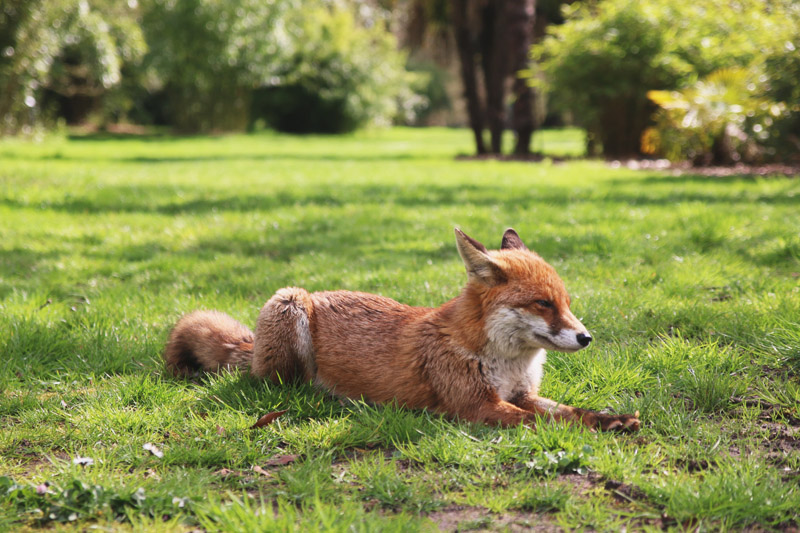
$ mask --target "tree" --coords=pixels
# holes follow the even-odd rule
[[[522,155],[529,153],[531,140],[534,130],[532,89],[516,74],[526,69],[529,59],[529,49],[532,41],[535,16],[535,0],[451,0],[451,16],[461,68],[461,74],[467,106],[470,126],[474,134],[477,152],[481,154],[489,152],[497,154],[501,152],[502,134],[506,124],[506,85],[509,76],[514,76],[512,91],[514,96],[512,126],[516,134],[515,154]],[[478,78],[478,61],[483,75],[485,105],[481,100],[481,93]],[[490,133],[490,146],[488,151],[482,133],[487,122]]]
[[[528,69],[530,61],[529,49],[533,41],[536,16],[536,0],[521,0],[514,2],[510,2],[507,9],[509,48],[511,56],[511,71],[514,80],[512,87],[513,100],[512,117],[512,128],[516,134],[514,153],[518,155],[524,155],[530,153],[530,146],[535,128],[534,115],[534,92],[521,73]]]

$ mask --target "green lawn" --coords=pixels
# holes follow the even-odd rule
[[[600,162],[519,163],[454,159],[471,149],[468,131],[397,129],[339,137],[251,136],[51,139],[40,144],[0,141],[0,530],[46,525],[78,530],[94,526],[154,530],[393,530],[543,528],[783,529],[798,526],[800,510],[800,178],[715,178],[610,168]],[[456,295],[466,278],[453,241],[454,225],[494,248],[509,225],[560,272],[573,296],[573,309],[597,340],[578,354],[550,353],[542,393],[570,405],[642,414],[643,430],[635,435],[602,434],[557,424],[499,429],[452,421],[425,413],[333,400],[304,383],[279,387],[231,373],[196,382],[175,380],[165,373],[159,356],[169,328],[181,314],[197,308],[217,308],[252,326],[262,303],[280,286],[371,291],[416,305],[437,305]],[[579,132],[546,132],[533,144],[553,156],[581,153]],[[267,428],[248,429],[262,414],[286,408],[288,412]]]

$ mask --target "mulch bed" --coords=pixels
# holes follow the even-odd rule
[[[675,175],[696,175],[712,177],[746,177],[785,176],[800,177],[800,161],[789,163],[779,163],[755,165],[750,165],[742,163],[730,166],[694,166],[688,162],[673,163],[665,159],[632,159],[630,160],[611,160],[606,163],[613,168],[627,168],[637,170],[647,170],[670,171]],[[472,161],[488,160],[526,162],[541,162],[546,160],[556,164],[571,161],[583,159],[575,157],[555,157],[547,156],[537,153],[524,155],[504,154],[457,155],[456,160]]]
[[[613,168],[623,167],[638,170],[650,170],[671,171],[676,175],[698,175],[712,177],[721,177],[740,176],[744,177],[787,176],[800,177],[800,163],[795,163],[750,165],[741,163],[731,166],[692,166],[689,162],[673,163],[663,159],[653,160],[643,160],[611,161],[607,164]]]

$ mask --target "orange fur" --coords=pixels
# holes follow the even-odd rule
[[[198,367],[211,372],[227,366],[249,366],[253,375],[276,381],[296,379],[309,380],[336,395],[382,403],[393,401],[410,408],[423,408],[477,422],[511,425],[532,421],[536,415],[582,423],[592,428],[632,430],[639,427],[638,415],[606,415],[558,404],[537,395],[546,349],[576,351],[588,345],[592,338],[569,309],[570,300],[562,280],[542,258],[527,249],[513,230],[506,230],[501,250],[489,251],[479,243],[456,229],[456,241],[470,279],[460,295],[438,308],[411,307],[381,296],[345,291],[309,293],[301,288],[280,289],[265,305],[259,315],[255,335],[226,315],[215,312],[195,312],[181,319],[171,333],[165,352],[166,365],[179,375]]]

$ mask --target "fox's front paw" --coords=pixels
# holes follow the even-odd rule
[[[586,425],[593,429],[598,429],[604,431],[609,431],[630,432],[639,430],[641,425],[639,418],[639,413],[637,410],[634,415],[612,415],[594,412],[587,413],[583,420]]]

